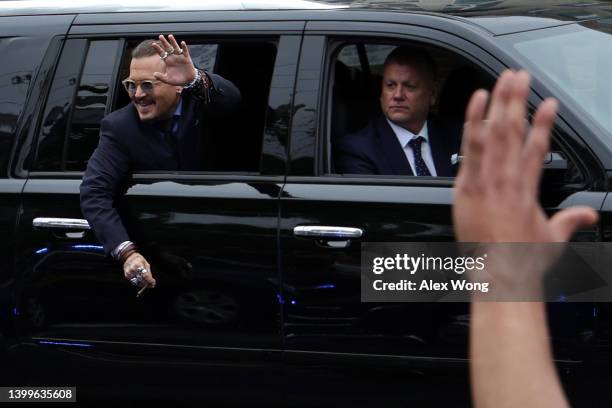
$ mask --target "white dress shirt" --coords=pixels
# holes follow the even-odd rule
[[[426,140],[421,145],[421,155],[432,177],[433,176],[437,176],[428,136],[428,123],[426,121],[423,127],[418,134],[414,134],[408,130],[400,126],[399,126],[387,119],[387,121],[394,132],[400,144],[403,148],[406,157],[410,164],[413,174],[417,174],[415,166],[415,162],[413,149],[410,147],[409,143],[411,140],[420,136]]]

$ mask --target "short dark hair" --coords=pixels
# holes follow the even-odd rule
[[[386,58],[384,64],[385,69],[389,64],[394,63],[400,65],[407,65],[416,66],[421,69],[426,73],[430,75],[432,82],[435,82],[437,78],[437,67],[435,61],[428,51],[422,48],[411,46],[397,46]]]
[[[141,58],[157,55],[157,51],[153,47],[152,45],[157,43],[157,41],[152,39],[148,39],[141,42],[132,50],[131,55],[132,59]]]

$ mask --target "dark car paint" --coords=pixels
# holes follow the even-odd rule
[[[410,13],[417,6],[408,2],[390,2],[366,9],[352,1],[351,10],[209,11],[196,12],[100,13],[90,9],[79,15],[63,15],[26,18],[57,20],[57,25],[38,24],[20,33],[41,33],[51,44],[41,61],[18,125],[10,176],[0,181],[3,208],[0,226],[3,265],[0,289],[5,334],[12,359],[18,362],[20,376],[10,378],[20,384],[78,384],[80,389],[95,396],[146,398],[151,392],[168,401],[175,398],[284,403],[297,406],[349,404],[403,406],[410,400],[421,406],[446,402],[467,405],[466,352],[468,305],[406,304],[380,305],[359,302],[360,241],[453,241],[451,218],[452,179],[432,180],[325,176],[323,135],[325,130],[326,34],[338,37],[419,40],[458,51],[496,75],[504,68],[519,65],[494,35],[561,25],[568,21],[589,19],[588,8],[564,7],[527,14],[526,4],[502,8],[498,2],[483,2],[480,6],[448,9],[448,14]],[[144,243],[142,250],[151,258],[161,284],[138,300],[115,263],[104,256],[91,232],[33,230],[32,219],[43,216],[81,218],[78,202],[79,174],[24,173],[23,168],[60,50],[60,38],[69,31],[71,37],[112,37],[158,33],[282,34],[276,64],[286,76],[274,75],[268,120],[260,176],[138,174],[121,205],[132,221],[130,228]],[[601,211],[600,227],[580,232],[580,241],[611,240],[612,210],[607,194],[612,155],[609,145],[562,102],[556,136],[586,175],[585,184],[560,191],[543,191],[542,202],[550,213],[569,205],[584,204]],[[573,308],[554,304],[555,316],[567,316],[552,327],[557,360],[569,379],[606,360],[609,311],[605,305]],[[337,248],[338,243],[294,238],[292,229],[299,225],[336,225],[363,228],[364,238]],[[536,79],[530,101],[534,106],[552,91]],[[124,387],[137,377],[137,390]],[[210,307],[218,318],[200,312]],[[436,391],[439,383],[446,392]]]

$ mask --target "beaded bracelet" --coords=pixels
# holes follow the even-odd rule
[[[189,92],[193,97],[197,99],[202,100],[207,104],[212,101],[213,92],[215,91],[212,85],[208,74],[204,71],[196,69],[196,76],[193,81],[183,87],[183,90]]]

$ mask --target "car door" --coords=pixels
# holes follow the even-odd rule
[[[206,23],[207,19],[222,18],[203,13],[189,15],[199,23],[179,24],[185,15],[145,14],[143,18],[160,24],[108,25],[115,16],[79,16],[63,48],[37,132],[32,135],[34,146],[22,164],[29,172],[19,227],[17,308],[21,311],[19,347],[14,348],[31,381],[71,383],[92,392],[174,399],[278,401],[280,370],[280,305],[278,299],[278,201],[284,179],[286,133],[303,23]],[[79,187],[85,163],[96,144],[100,118],[120,103],[128,103],[118,82],[126,76],[127,52],[138,42],[161,32],[172,32],[188,41],[197,63],[234,81],[242,93],[241,117],[231,118],[215,145],[219,165],[210,172],[151,172],[133,175],[128,192],[117,205],[130,234],[148,260],[159,284],[136,299],[136,289],[126,281],[120,265],[106,256],[79,210]],[[238,62],[245,55],[259,58],[257,66],[246,72]],[[57,369],[59,362],[72,369]]]
[[[358,119],[365,114],[363,104],[377,103],[377,95],[361,77],[376,74],[363,62],[378,58],[383,49],[409,42],[448,53],[488,74],[490,82],[504,69],[504,64],[474,44],[447,32],[457,32],[459,28],[448,28],[443,31],[425,28],[427,19],[419,15],[419,25],[395,25],[382,23],[309,22],[303,44],[295,101],[296,109],[291,134],[290,171],[281,198],[282,293],[285,306],[283,332],[285,343],[284,361],[292,375],[288,380],[288,400],[297,405],[319,404],[330,405],[351,401],[352,406],[368,406],[374,403],[389,406],[405,406],[408,400],[420,405],[469,404],[469,389],[467,381],[467,337],[469,325],[469,303],[366,303],[361,301],[361,245],[368,242],[445,242],[454,240],[451,216],[453,178],[341,175],[334,173],[331,155],[338,126],[335,120],[346,118]],[[601,188],[604,172],[587,175],[585,183],[575,190],[561,188],[543,189],[542,202],[548,211],[553,212],[573,201],[600,209],[606,191],[582,191]],[[351,109],[336,105],[338,71],[349,67],[352,82],[346,104],[358,99]],[[570,143],[577,137],[566,124],[559,120],[555,137]],[[598,240],[598,229],[581,232],[581,240]],[[534,92],[531,102],[535,104],[540,100]],[[456,65],[440,67],[448,72]],[[436,392],[442,382],[445,392]]]
[[[6,58],[0,69],[0,235],[0,382],[4,384],[15,383],[14,368],[11,362],[6,360],[6,347],[10,346],[14,338],[14,318],[18,317],[19,311],[14,304],[12,296],[16,281],[14,268],[16,243],[14,237],[17,221],[20,213],[21,193],[25,184],[25,177],[11,171],[11,161],[21,142],[21,138],[30,126],[29,118],[41,92],[36,84],[43,80],[52,61],[47,57],[55,51],[53,38],[66,35],[74,15],[58,15],[45,18],[37,16],[0,16],[0,51]]]

